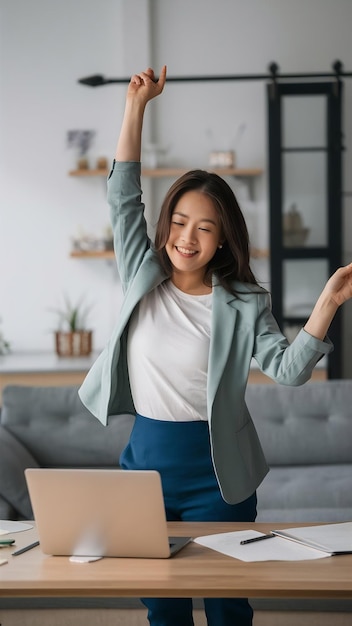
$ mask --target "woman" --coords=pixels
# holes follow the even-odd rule
[[[106,425],[109,414],[130,412],[137,415],[129,443],[120,458],[121,467],[129,469],[154,469],[160,471],[168,520],[221,521],[254,521],[256,516],[256,489],[269,470],[244,399],[251,359],[255,358],[261,370],[281,384],[300,385],[308,380],[317,361],[333,347],[325,335],[338,307],[352,295],[352,264],[337,271],[326,284],[308,321],[290,346],[271,314],[269,294],[258,286],[250,269],[248,234],[243,217],[231,188],[217,175],[197,170],[184,175],[171,187],[162,206],[154,245],[148,240],[141,199],[140,176],[141,140],[144,111],[149,100],[161,94],[166,80],[165,66],[156,80],[152,69],[133,76],[127,90],[125,111],[112,172],[109,177],[109,197],[116,255],[125,297],[117,324],[108,345],[88,374],[80,390],[81,400]],[[189,626],[193,624],[191,598],[181,599],[144,599],[151,626]],[[205,599],[205,609],[209,626],[249,626],[252,622],[252,609],[246,599]]]

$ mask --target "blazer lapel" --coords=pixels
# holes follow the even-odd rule
[[[132,283],[125,295],[121,309],[118,321],[112,334],[112,347],[115,344],[117,337],[121,335],[128,322],[135,307],[144,295],[156,287],[167,278],[154,258],[152,253],[148,253],[134,278]]]
[[[237,309],[234,306],[236,298],[220,286],[213,286],[213,295],[212,318],[210,346],[208,368],[208,382],[207,397],[209,410],[211,409],[220,380],[226,364],[231,346],[237,313]]]

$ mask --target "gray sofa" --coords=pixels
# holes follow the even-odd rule
[[[288,522],[325,522],[352,520],[352,380],[335,380],[307,384],[301,387],[290,388],[274,384],[250,385],[247,391],[247,403],[253,418],[271,470],[258,490],[258,521]],[[104,427],[84,408],[78,397],[76,387],[32,387],[10,386],[4,389],[0,426],[0,519],[31,519],[32,513],[23,473],[25,467],[117,467],[119,455],[127,440],[133,424],[133,417],[128,415],[112,417],[108,426]],[[277,616],[281,610],[291,608],[304,610],[331,610],[342,613],[352,610],[349,602],[328,603],[325,607],[322,603],[283,603],[257,600],[254,604],[257,610],[265,609],[268,616],[274,607]],[[107,601],[104,606],[112,608],[127,607],[122,600],[117,600],[110,605]],[[45,599],[46,606],[50,606],[50,599]]]
[[[85,409],[78,396],[76,387],[42,387],[8,386],[3,390],[0,427],[0,519],[32,519],[32,511],[23,472],[26,467],[117,467],[119,456],[129,436],[134,421],[131,415],[115,416],[111,419],[109,425],[105,427]]]
[[[344,521],[352,519],[352,379],[310,383],[298,388],[267,384],[248,386],[247,403],[257,428],[271,470],[258,490],[258,521],[294,522],[317,521]],[[119,455],[127,440],[133,423],[131,415],[113,416],[106,428],[84,408],[78,396],[76,387],[32,387],[10,386],[4,389],[0,426],[0,519],[30,519],[32,514],[23,472],[26,467],[117,467]]]
[[[258,521],[303,522],[335,522],[352,520],[352,380],[335,380],[309,383],[301,387],[285,387],[277,385],[249,385],[247,396],[247,404],[252,415],[271,470],[258,490]]]

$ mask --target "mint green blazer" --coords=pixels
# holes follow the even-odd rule
[[[269,471],[258,436],[245,402],[245,393],[252,357],[264,373],[279,383],[289,385],[301,385],[308,380],[317,361],[332,349],[331,340],[321,341],[313,337],[302,329],[290,346],[282,334],[272,314],[270,296],[266,291],[254,285],[237,283],[233,286],[239,294],[236,298],[214,281],[212,316],[207,388],[207,405],[213,464],[223,498],[231,504],[241,502],[252,494]],[[119,318],[108,343],[88,373],[79,391],[81,402],[106,426],[109,415],[135,412],[129,384],[126,350],[128,323],[134,309],[143,296],[167,278],[160,266],[157,256],[147,237],[140,183],[140,164],[132,162],[115,163],[108,181],[108,197],[110,205],[116,255],[124,296]]]

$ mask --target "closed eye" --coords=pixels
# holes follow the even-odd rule
[[[210,234],[211,230],[203,227],[199,227],[199,230],[206,232],[209,232]]]
[[[180,226],[184,226],[184,223],[175,221],[173,219],[172,224]]]

